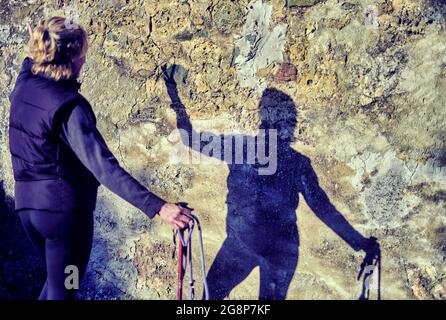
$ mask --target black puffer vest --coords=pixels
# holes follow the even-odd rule
[[[61,111],[81,101],[91,107],[86,99],[78,92],[80,85],[76,80],[65,80],[55,81],[41,74],[35,75],[31,73],[32,59],[26,58],[23,64],[14,89],[10,96],[11,107],[10,112],[9,141],[14,177],[15,181],[58,180],[64,180],[72,184],[81,185],[97,186],[100,184],[93,175],[80,161],[72,150],[59,138],[60,130],[59,118]]]

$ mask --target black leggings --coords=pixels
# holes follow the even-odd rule
[[[38,210],[24,210],[19,212],[20,218],[26,233],[44,262],[47,274],[47,278],[44,286],[39,296],[39,300],[70,300],[74,299],[78,290],[72,288],[74,283],[72,278],[75,274],[72,267],[67,268],[67,266],[73,266],[77,268],[79,277],[78,281],[79,285],[86,269],[90,255],[92,245],[93,227],[93,212],[58,213]],[[68,289],[65,284],[67,278]]]

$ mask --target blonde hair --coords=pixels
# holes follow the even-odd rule
[[[34,62],[31,70],[33,74],[42,73],[57,81],[60,80],[69,80],[77,77],[77,72],[75,64],[75,60],[85,54],[88,48],[86,32],[80,26],[70,25],[67,29],[66,19],[62,17],[53,17],[48,20],[41,20],[38,25],[34,30],[28,45],[28,52]]]

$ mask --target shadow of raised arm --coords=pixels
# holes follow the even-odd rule
[[[163,73],[162,76],[166,86],[168,94],[172,102],[171,107],[175,112],[177,116],[177,128],[182,131],[180,134],[182,142],[193,150],[221,160],[224,158],[223,151],[223,147],[224,135],[217,135],[211,132],[198,132],[194,130],[188,114],[179,96],[177,83],[174,78],[174,74],[179,66],[174,64],[168,68],[165,64],[162,68]],[[205,153],[204,147],[211,144],[216,144],[220,144],[219,150],[222,152],[218,154],[209,153]]]

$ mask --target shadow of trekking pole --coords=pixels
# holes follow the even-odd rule
[[[372,276],[375,271],[377,272],[377,300],[381,300],[381,252],[380,247],[375,237],[371,237],[369,247],[364,258],[363,262],[361,263],[360,270],[357,277],[357,280],[360,280],[363,275],[362,291],[359,300],[370,300],[370,283]]]

